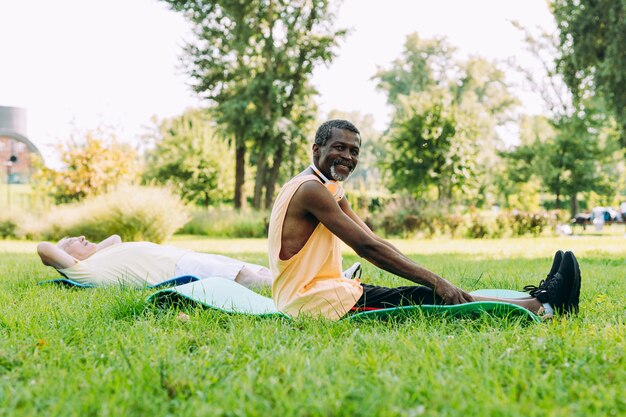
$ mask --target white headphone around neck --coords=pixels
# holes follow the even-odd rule
[[[324,185],[327,189],[333,196],[338,203],[345,195],[345,192],[342,186],[339,182],[334,180],[330,180],[323,175],[319,169],[313,164],[309,165],[313,171],[321,178]]]

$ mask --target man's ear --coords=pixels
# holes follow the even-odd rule
[[[313,154],[314,157],[318,157],[320,152],[320,146],[318,144],[314,143],[312,146]]]

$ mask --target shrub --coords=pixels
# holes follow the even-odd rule
[[[0,214],[0,238],[4,239],[9,238],[17,238],[18,224],[19,221],[13,213],[8,212],[4,212]]]
[[[233,209],[214,209],[202,210],[198,209],[192,213],[192,219],[178,232],[185,234],[204,235],[214,237],[237,238],[263,238],[267,237],[267,230],[269,215],[267,212],[248,210],[237,211]]]
[[[146,240],[159,243],[171,236],[174,232],[184,225],[188,218],[187,208],[178,197],[166,189],[153,187],[127,186],[106,194],[76,204],[60,206],[51,212],[41,233],[45,239],[57,239],[63,236],[75,236],[84,235],[93,240],[101,240],[113,234],[118,234],[126,241]]]
[[[521,236],[528,235],[539,236],[550,230],[554,230],[556,227],[558,217],[556,214],[552,214],[545,212],[521,212],[517,211],[512,213],[505,212],[498,214],[497,222],[509,231],[512,236]]]
[[[388,236],[394,236],[407,237],[418,234],[428,237],[432,237],[439,231],[443,230],[445,222],[438,206],[436,205],[427,205],[412,198],[404,196],[395,199],[390,202],[380,215],[380,220],[375,225],[376,228],[381,228],[384,234]]]
[[[469,218],[469,223],[467,228],[466,235],[469,238],[488,238],[493,236],[494,230],[498,227],[495,227],[495,218],[494,221],[485,214],[483,213],[472,213]]]
[[[464,223],[464,219],[462,215],[456,214],[448,214],[443,217],[443,222],[450,234],[451,238],[457,237],[460,233],[461,227]]]
[[[22,210],[14,209],[7,209],[0,211],[0,238],[4,239],[11,238],[31,238],[33,234],[32,233],[33,228],[36,228],[37,221],[33,216]]]

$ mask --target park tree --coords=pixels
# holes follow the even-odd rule
[[[447,175],[449,171],[458,173],[462,171],[462,167],[454,167],[454,161],[449,157],[456,132],[456,122],[452,113],[450,100],[446,100],[446,91],[438,90],[441,96],[439,100],[433,100],[433,93],[429,92],[413,93],[407,96],[400,96],[393,125],[388,133],[388,144],[393,150],[386,166],[392,191],[399,190],[407,190],[417,197],[427,191],[432,184],[436,184],[439,191],[439,196],[447,196],[451,187],[450,183],[455,181],[456,175]]]
[[[555,207],[559,209],[563,208],[563,200],[568,201],[571,214],[575,215],[578,211],[578,193],[593,191],[605,195],[612,195],[615,191],[611,174],[604,169],[613,159],[617,134],[616,126],[608,126],[603,113],[599,112],[591,116],[579,113],[550,120],[542,116],[531,117],[532,122],[522,127],[524,136],[534,135],[534,139],[529,139],[514,149],[503,154],[509,161],[507,174],[512,181],[518,183],[527,183],[538,177],[544,189],[555,196]],[[587,111],[593,111],[589,107]]]
[[[146,166],[143,178],[145,182],[172,186],[174,190],[180,194],[183,200],[202,206],[207,207],[217,202],[232,198],[233,178],[229,174],[234,169],[234,149],[217,131],[208,111],[204,109],[187,110],[183,115],[163,120],[159,124],[153,138],[154,142],[153,148],[146,152]]]
[[[378,82],[378,87],[388,93],[388,102],[395,110],[390,129],[387,133],[387,142],[390,146],[386,163],[388,167],[402,168],[405,176],[414,175],[415,179],[391,180],[393,189],[402,189],[420,195],[433,187],[437,188],[439,200],[455,199],[456,191],[462,191],[462,196],[479,204],[484,203],[487,188],[491,185],[490,166],[497,159],[496,148],[500,143],[495,127],[511,119],[511,110],[517,103],[504,80],[504,73],[494,64],[479,57],[471,58],[465,61],[455,59],[454,50],[445,39],[420,39],[416,33],[407,37],[402,57],[394,61],[389,69],[379,70],[375,77]],[[407,147],[402,145],[402,140],[411,138],[419,142],[424,141],[420,146]]]
[[[57,148],[62,166],[58,169],[51,168],[42,165],[33,178],[33,183],[36,189],[41,190],[53,197],[56,203],[66,203],[109,192],[119,185],[134,183],[138,178],[140,167],[136,151],[128,145],[118,141],[115,135],[99,130],[91,130],[82,135],[75,134],[69,141],[60,144]]]
[[[617,121],[621,131],[621,144],[626,148],[626,48],[626,2],[622,0],[554,0],[551,4],[559,33],[558,42],[559,52],[557,60],[559,72],[563,75],[565,82],[571,90],[576,100],[583,100],[591,93],[603,97],[607,106]]]
[[[450,45],[445,38],[421,39],[417,33],[407,35],[404,45],[403,55],[392,62],[390,68],[378,70],[374,78],[378,81],[377,87],[387,93],[387,102],[393,106],[398,104],[400,97],[408,95],[412,92],[421,92],[432,86],[440,85],[447,86],[456,65],[453,59],[455,48]]]
[[[273,194],[283,161],[296,142],[304,141],[307,124],[313,119],[315,108],[310,99],[315,92],[309,81],[316,65],[330,62],[334,56],[333,50],[346,31],[332,28],[334,17],[327,0],[314,1],[240,0],[199,1],[193,0],[164,0],[175,10],[181,12],[194,26],[194,39],[185,46],[183,61],[193,81],[193,89],[214,105],[216,119],[224,126],[223,131],[232,141],[235,147],[235,182],[234,199],[235,207],[242,207],[245,200],[244,185],[246,161],[247,156],[256,169],[253,205],[259,208],[262,204],[264,191],[266,207],[273,199]]]
[[[518,28],[524,32],[528,48],[545,73],[539,74],[522,69],[533,90],[540,92],[547,116],[543,118],[537,117],[533,123],[521,126],[522,142],[518,148],[502,155],[511,163],[510,175],[520,181],[528,181],[531,177],[538,178],[546,191],[554,194],[556,208],[562,208],[562,200],[568,200],[572,216],[578,211],[578,193],[593,191],[607,195],[615,194],[610,171],[606,169],[606,164],[614,164],[618,132],[615,120],[607,109],[604,102],[589,89],[585,94],[578,91],[572,91],[558,67],[559,63],[558,41],[555,36],[544,32],[536,35],[517,24]]]

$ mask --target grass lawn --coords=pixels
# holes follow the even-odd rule
[[[31,241],[0,241],[0,415],[12,416],[420,416],[619,416],[626,415],[626,241],[621,230],[600,237],[591,232],[571,238],[540,238],[536,239],[392,241],[415,260],[467,289],[490,288],[517,289],[544,278],[556,248],[571,249],[578,255],[583,277],[580,314],[540,324],[528,324],[485,316],[474,319],[459,319],[412,317],[394,322],[338,322],[247,317],[188,307],[189,321],[180,321],[177,309],[161,310],[144,302],[150,291],[114,288],[75,290],[37,285],[37,281],[56,277],[54,272],[40,265]],[[210,240],[177,235],[170,243],[193,249],[220,253],[267,265],[265,240]],[[393,286],[407,283],[367,264],[364,282]],[[346,250],[345,265],[358,260]]]

